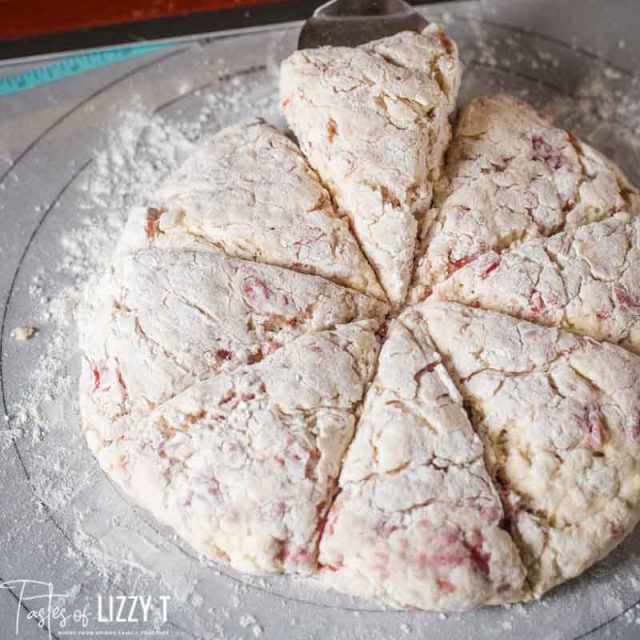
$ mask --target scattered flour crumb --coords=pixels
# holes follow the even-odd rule
[[[24,325],[22,326],[18,326],[13,329],[10,334],[13,339],[17,341],[26,341],[31,339],[38,331],[38,327],[30,325]]]
[[[195,592],[191,595],[190,602],[190,604],[195,607],[198,608],[204,603],[204,599],[199,593]]]
[[[256,623],[256,618],[251,614],[243,614],[239,619],[239,623],[242,628],[246,628]]]

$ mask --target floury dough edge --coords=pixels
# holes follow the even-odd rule
[[[410,294],[410,301],[418,301],[430,293],[434,285],[487,251],[502,251],[515,243],[548,236],[586,224],[603,220],[619,212],[637,213],[640,209],[637,193],[619,169],[601,154],[566,131],[558,128],[529,105],[513,96],[499,95],[474,100],[461,114],[449,149],[444,175],[435,187],[434,204],[421,229],[421,246]]]
[[[526,593],[524,566],[508,533],[499,526],[503,517],[501,502],[484,467],[482,444],[469,422],[461,397],[433,345],[420,312],[410,309],[393,322],[380,356],[376,378],[367,393],[356,436],[349,449],[340,478],[341,491],[331,509],[320,548],[321,579],[340,590],[384,601],[393,605],[421,608],[458,609],[522,599]]]
[[[282,63],[281,74],[281,99],[283,112],[311,165],[316,169],[331,192],[340,210],[350,218],[355,235],[374,269],[390,301],[397,306],[404,302],[413,268],[419,220],[426,215],[431,203],[433,182],[439,178],[444,152],[450,140],[449,116],[454,112],[461,76],[461,67],[456,46],[438,25],[429,25],[422,34],[406,32],[355,48],[339,47],[298,51]]]
[[[457,271],[449,278],[434,286],[434,297],[494,310],[549,326],[558,326],[601,340],[618,343],[636,353],[640,352],[640,219],[623,212],[605,220],[580,227],[546,238],[523,243],[503,252],[489,251]]]
[[[314,571],[320,526],[329,504],[345,450],[353,435],[357,408],[374,368],[379,346],[377,321],[365,321],[323,332],[309,333],[291,342],[260,363],[210,377],[191,386],[154,410],[148,417],[129,425],[122,436],[97,449],[98,458],[111,477],[130,495],[185,538],[200,553],[245,572],[261,574],[274,572],[307,573]],[[324,375],[330,367],[334,375]]]
[[[136,250],[118,250],[106,274],[91,287],[81,342],[85,355],[81,402],[86,427],[113,437],[133,419],[138,419],[199,379],[222,370],[258,362],[290,340],[308,331],[321,330],[354,320],[384,316],[387,306],[382,302],[318,277],[300,274],[291,270],[229,258],[207,247],[163,248],[161,240],[158,246]],[[123,244],[129,240],[127,233],[145,222],[133,213],[126,227]]]
[[[133,210],[109,269],[89,290],[80,328],[84,357],[80,404],[88,443],[110,478],[204,555],[249,573],[312,573],[321,584],[398,607],[451,610],[535,598],[605,556],[638,521],[639,358],[623,349],[554,329],[558,325],[633,347],[635,297],[627,289],[634,272],[636,195],[617,168],[597,153],[551,125],[523,103],[505,96],[475,102],[461,119],[472,132],[470,168],[455,177],[457,141],[452,145],[445,173],[441,169],[460,77],[456,48],[439,27],[431,25],[423,34],[402,34],[357,48],[298,52],[283,64],[283,107],[308,159],[279,131],[259,121],[229,128],[199,146],[186,163],[157,190],[155,207]],[[549,298],[547,280],[582,293],[582,280],[610,288],[611,323],[585,321],[593,295],[561,303],[559,312],[533,318],[549,328],[497,313],[430,299],[405,310],[386,328],[390,302],[396,310],[404,301],[419,240],[411,300],[420,299],[453,270],[511,252],[528,252],[529,240],[539,237],[537,253],[555,247],[549,264],[523,262],[526,275],[540,268],[547,275],[530,284],[527,299]],[[499,238],[448,262],[441,275],[424,270],[432,238],[440,233],[451,193],[469,193],[474,178],[491,173],[488,203],[470,203],[468,219]],[[517,286],[507,302],[492,299],[490,288],[468,302],[526,319],[530,317],[512,301],[527,297]],[[604,256],[594,260],[584,252],[590,229],[617,251],[615,265],[604,275]],[[465,235],[467,222],[456,207],[442,245]],[[534,190],[541,211],[526,197],[502,202],[521,178]],[[486,213],[497,203],[516,232],[492,228]],[[493,166],[506,122],[514,157]],[[460,288],[445,280],[435,287],[444,299]],[[399,238],[412,247],[404,253],[389,245]],[[359,126],[370,143],[360,149]],[[567,276],[558,269],[564,259],[571,268]],[[628,294],[619,306],[617,290]],[[430,211],[433,182],[437,197]]]
[[[418,307],[436,347],[455,375],[478,433],[485,444],[485,462],[496,481],[511,522],[511,530],[523,554],[534,595],[538,596],[562,581],[578,575],[616,546],[637,524],[640,512],[640,358],[622,347],[512,318],[495,312],[429,300]]]
[[[209,165],[196,153],[181,198],[169,184],[157,194],[158,206],[132,211],[107,272],[89,287],[80,333],[84,357],[79,402],[88,443],[109,476],[160,520],[174,527],[192,546],[211,559],[225,560],[240,570],[255,573],[284,571],[308,573],[314,565],[320,525],[328,508],[344,450],[352,436],[358,407],[378,355],[380,320],[388,311],[387,303],[309,272],[362,264],[364,285],[370,270],[343,220],[334,215],[325,191],[291,142],[268,125],[252,124],[216,135],[202,150],[214,157]],[[243,237],[228,232],[229,221],[222,215],[214,219],[206,208],[212,199],[240,225],[266,211],[272,222]],[[194,206],[194,187],[202,173],[215,171],[208,188]],[[265,154],[282,160],[272,165],[271,182],[253,179],[264,167]],[[287,181],[302,184],[297,198],[282,199],[281,188]],[[250,148],[228,146],[229,137],[245,138]],[[281,252],[273,250],[275,243],[284,240]],[[285,236],[278,233],[279,225],[289,227]],[[244,170],[227,170],[242,161]],[[275,255],[288,266],[273,264]],[[309,383],[308,394],[300,386]]]

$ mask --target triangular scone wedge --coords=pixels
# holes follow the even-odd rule
[[[637,193],[615,165],[585,143],[579,141],[569,133],[555,127],[526,103],[512,96],[500,95],[475,100],[462,114],[447,154],[444,179],[435,187],[434,206],[422,228],[421,256],[418,260],[411,296],[414,301],[425,297],[435,284],[480,255],[491,250],[500,251],[519,241],[548,236],[570,228],[601,220],[622,211],[636,213],[640,208]]]
[[[432,183],[440,174],[443,155],[450,138],[449,116],[455,107],[461,72],[456,46],[437,25],[430,25],[422,34],[405,32],[355,48],[329,47],[298,51],[283,62],[281,69],[281,95],[283,111],[305,154],[333,195],[341,211],[349,216],[361,246],[392,303],[399,304],[404,301],[414,262],[418,218],[426,213],[431,203]]]
[[[418,308],[447,367],[456,376],[476,430],[483,442],[487,465],[500,489],[514,539],[520,547],[534,595],[538,596],[565,580],[577,576],[608,553],[635,527],[640,516],[640,357],[621,347],[499,314],[451,303],[427,301]]]
[[[337,215],[328,193],[294,143],[272,126],[259,122],[228,127],[197,146],[184,165],[164,182],[155,195],[156,206],[146,212],[146,220],[139,226],[153,239],[163,236],[175,246],[192,238],[212,245],[230,256],[288,268],[325,277],[337,283],[382,299],[386,297],[351,231],[348,219]]]
[[[421,315],[410,310],[393,323],[381,352],[377,374],[366,396],[363,411],[340,477],[340,492],[330,511],[320,545],[321,581],[341,591],[387,603],[394,606],[427,609],[462,609],[526,598],[525,571],[511,536],[501,528],[502,506],[484,465],[482,445],[465,412],[461,398],[424,329]]]
[[[128,416],[137,419],[202,377],[223,369],[257,361],[303,333],[325,329],[356,320],[383,317],[388,307],[384,303],[321,278],[282,268],[229,258],[220,252],[161,249],[153,248],[132,253],[118,252],[109,270],[89,291],[81,328],[81,346],[85,354],[81,382],[81,406],[86,429],[97,429],[105,437],[116,437],[121,427],[121,419]]]
[[[316,567],[317,540],[332,497],[344,452],[353,434],[357,410],[374,370],[379,348],[378,321],[366,321],[302,336],[256,365],[245,366],[200,381],[154,411],[145,421],[129,423],[129,429],[115,441],[95,440],[93,449],[106,472],[131,496],[164,523],[172,527],[198,552],[245,572],[260,574],[278,572],[308,573]]]
[[[434,297],[503,312],[546,325],[562,327],[598,339],[618,343],[640,354],[640,217],[630,218],[628,214],[618,214],[612,218],[558,234],[550,238],[526,242],[502,253],[488,252],[434,287]]]

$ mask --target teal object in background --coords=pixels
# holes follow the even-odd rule
[[[103,49],[75,55],[70,55],[50,64],[33,68],[26,71],[6,76],[0,78],[0,97],[18,93],[74,75],[123,61],[167,47],[172,46],[173,42],[158,43],[116,47],[108,49]]]

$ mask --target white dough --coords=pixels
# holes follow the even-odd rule
[[[563,230],[604,219],[620,211],[635,213],[639,210],[638,197],[618,168],[596,151],[567,132],[555,127],[531,107],[517,98],[503,95],[477,99],[463,112],[447,155],[445,177],[437,184],[433,209],[425,219],[421,231],[423,239],[412,289],[412,301],[423,299],[436,283],[485,252],[505,249],[515,242],[552,235]]]
[[[257,574],[283,571],[306,573],[314,570],[319,524],[329,506],[343,453],[353,434],[356,419],[355,412],[374,369],[378,349],[377,322],[371,321],[337,327],[333,330],[303,335],[255,366],[243,366],[196,383],[137,423],[131,422],[128,431],[115,440],[95,442],[95,452],[104,469],[130,495],[163,522],[171,526],[197,550],[212,559],[224,561],[239,570]],[[324,375],[330,367],[333,375]]]
[[[391,302],[397,306],[404,301],[412,270],[419,217],[426,213],[431,203],[433,181],[439,177],[444,153],[450,137],[448,118],[455,107],[461,72],[456,46],[437,25],[431,25],[421,34],[405,32],[355,48],[335,47],[298,51],[282,63],[281,90],[283,111],[305,154],[333,194],[340,209],[350,217],[356,235]]]
[[[154,236],[183,234],[219,248],[231,256],[294,269],[298,271],[319,275],[364,293],[383,298],[384,294],[372,270],[351,233],[347,217],[339,217],[334,211],[330,196],[295,145],[272,126],[259,122],[227,128],[200,145],[180,169],[167,179],[157,192],[156,220],[152,221]]]
[[[451,303],[426,301],[420,308],[430,335],[450,370],[454,372],[463,394],[470,406],[472,421],[485,446],[485,460],[507,507],[512,530],[528,570],[528,580],[536,597],[562,581],[578,575],[611,550],[634,528],[640,517],[640,357],[620,347],[498,314]]]
[[[126,427],[121,418],[137,419],[204,376],[242,364],[256,362],[302,333],[325,329],[355,320],[384,316],[387,307],[384,303],[318,277],[276,267],[229,258],[220,252],[152,248],[129,253],[117,253],[110,270],[88,291],[88,305],[82,325],[81,344],[85,354],[81,384],[81,405],[86,429],[98,430],[104,437],[113,437]]]
[[[435,286],[434,295],[438,298],[499,311],[546,325],[563,327],[599,339],[619,343],[640,354],[640,218],[630,219],[629,214],[618,214],[609,219],[570,230],[545,239],[533,240],[501,253],[490,251],[456,272],[448,279]]]
[[[425,609],[459,609],[520,599],[526,596],[525,573],[518,552],[507,532],[500,528],[503,508],[484,466],[482,446],[464,410],[461,397],[434,348],[420,314],[409,310],[394,322],[380,355],[377,375],[367,393],[357,433],[345,460],[340,479],[340,493],[330,512],[320,551],[324,581],[342,591],[387,602],[392,605]]]

